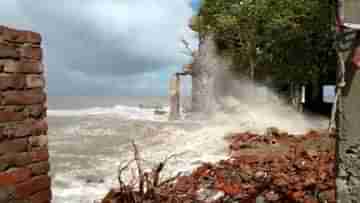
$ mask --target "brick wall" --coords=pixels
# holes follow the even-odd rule
[[[44,68],[42,62],[41,36],[37,33],[26,31],[19,31],[0,26],[0,203],[47,203],[51,201],[50,178],[48,174],[50,166],[48,161],[49,157],[47,145],[48,142],[47,137],[46,104],[46,95],[44,91],[45,81],[43,74]]]

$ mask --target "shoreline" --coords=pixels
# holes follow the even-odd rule
[[[252,202],[287,202],[300,201],[314,203],[326,200],[330,203],[335,202],[335,135],[320,131],[311,131],[301,136],[296,136],[280,132],[276,129],[271,129],[266,136],[249,133],[235,133],[225,139],[229,145],[229,158],[215,163],[205,163],[193,170],[190,175],[180,175],[170,182],[156,188],[152,195],[148,196],[151,191],[146,189],[142,201],[153,202],[176,202],[175,199],[185,202],[191,201],[212,203],[241,201]],[[117,202],[127,202],[125,197],[129,198],[129,193],[124,192],[121,187],[110,191],[102,201],[102,203]],[[143,195],[134,188],[130,187],[128,191],[139,198]]]

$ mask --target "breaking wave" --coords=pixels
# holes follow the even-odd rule
[[[51,110],[51,109],[47,111],[49,116],[60,117],[71,117],[94,116],[102,116],[106,115],[117,116],[121,118],[133,120],[142,120],[159,121],[163,121],[167,120],[169,108],[168,107],[156,108],[148,108],[136,107],[120,105],[117,105],[113,107],[97,107],[85,109],[70,110],[66,109],[61,109]],[[161,111],[161,115],[154,113],[158,110]]]

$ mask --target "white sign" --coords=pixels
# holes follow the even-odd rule
[[[336,93],[335,85],[327,85],[323,86],[323,102],[328,103],[334,103],[335,99]]]
[[[360,29],[360,1],[358,0],[339,0],[340,6],[340,12],[343,19],[344,26],[355,29]]]

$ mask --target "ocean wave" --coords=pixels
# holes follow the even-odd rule
[[[85,109],[71,110],[64,109],[56,110],[48,110],[47,112],[49,116],[64,117],[71,117],[94,116],[98,116],[111,115],[118,116],[125,119],[142,120],[148,120],[161,121],[167,119],[168,115],[169,108],[167,107],[159,108],[166,113],[162,115],[155,114],[155,111],[160,109],[158,108],[146,108],[127,106],[121,105],[117,105],[113,107],[97,107]]]

